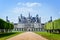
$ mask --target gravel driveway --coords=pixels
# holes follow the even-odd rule
[[[18,35],[8,39],[6,40],[47,40],[47,39],[33,32],[25,32],[23,33]]]

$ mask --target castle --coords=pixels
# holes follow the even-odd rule
[[[19,17],[18,15],[18,23],[14,23],[14,30],[17,31],[43,31],[44,29],[44,24],[41,23],[41,17],[39,17],[37,13],[36,17],[32,17],[30,14],[30,12],[28,17],[26,17],[22,16],[22,13]]]

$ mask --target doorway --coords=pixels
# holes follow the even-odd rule
[[[28,28],[27,31],[32,31],[32,29],[30,28]]]

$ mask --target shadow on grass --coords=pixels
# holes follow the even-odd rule
[[[0,34],[0,38],[12,35],[12,34],[16,34],[14,33],[2,33],[4,34]]]

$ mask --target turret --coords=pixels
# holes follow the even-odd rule
[[[6,17],[6,21],[9,22],[8,17],[7,15]]]
[[[41,16],[40,18],[40,24],[41,22]]]
[[[38,13],[36,16],[36,22],[39,23],[40,19],[39,21]]]
[[[37,19],[38,15],[38,13],[36,16]]]
[[[21,13],[20,15],[21,19],[23,17]]]
[[[29,14],[28,18],[30,19],[31,18],[30,13]]]
[[[18,23],[22,22],[21,21],[20,16],[18,16]]]
[[[52,17],[51,15],[50,20],[52,23]]]
[[[51,16],[49,21],[47,22],[52,22],[52,16]]]

